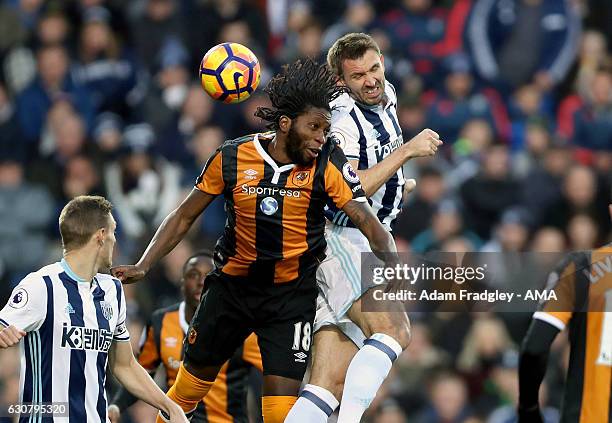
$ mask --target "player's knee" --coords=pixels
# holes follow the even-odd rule
[[[198,363],[191,360],[185,360],[184,365],[185,369],[191,374],[197,378],[204,381],[213,382],[216,378],[221,366],[213,366],[207,365],[203,363]]]
[[[402,350],[405,350],[411,342],[411,329],[409,321],[407,317],[403,318],[392,318],[382,324],[376,326],[371,329],[371,333],[382,333],[392,338],[401,346]]]

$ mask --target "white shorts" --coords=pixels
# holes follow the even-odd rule
[[[333,325],[338,327],[343,332],[359,347],[363,344],[365,337],[360,329],[348,318],[346,314],[351,305],[361,297],[361,295],[373,285],[362,286],[361,276],[361,252],[372,252],[368,240],[358,229],[338,226],[328,222],[325,232],[327,244],[326,257],[317,270],[316,277],[319,291],[314,328],[315,332],[324,326]]]

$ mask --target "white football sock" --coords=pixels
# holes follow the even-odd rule
[[[364,412],[368,408],[380,387],[390,371],[392,364],[402,351],[400,344],[390,336],[380,333],[376,333],[366,340],[363,347],[359,350],[350,363],[347,371],[338,419],[338,423],[354,423],[359,422]]]
[[[338,406],[339,403],[332,393],[324,388],[311,384],[307,384],[303,389],[298,399],[285,419],[285,423],[326,423],[329,417]]]

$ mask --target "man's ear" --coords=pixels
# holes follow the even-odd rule
[[[104,244],[106,236],[107,231],[106,228],[101,228],[96,232],[95,236],[97,244],[101,246]]]
[[[282,115],[279,120],[279,130],[284,134],[288,133],[291,127],[292,121],[292,119],[287,116],[283,115]]]

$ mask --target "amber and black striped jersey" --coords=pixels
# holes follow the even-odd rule
[[[324,144],[321,152],[310,167],[302,167],[292,164],[280,165],[268,155],[266,147],[274,137],[274,133],[251,135],[224,143],[208,161],[196,182],[196,189],[212,195],[224,194],[226,204],[227,218],[224,234],[217,244],[215,253],[224,260],[223,273],[234,276],[245,276],[257,274],[259,278],[280,283],[294,280],[306,269],[314,265],[323,258],[326,246],[324,235],[325,219],[323,212],[327,201],[331,201],[340,209],[352,199],[366,201],[359,179],[344,155],[334,142],[329,141]]]
[[[256,335],[251,334],[230,360],[223,365],[211,389],[199,405],[192,422],[225,423],[247,421],[246,400],[248,377],[250,369],[254,367],[262,371],[262,363]],[[174,384],[183,355],[183,341],[189,325],[185,319],[185,302],[155,312],[143,333],[138,361],[147,371],[153,373],[162,363],[166,371],[167,387],[170,388]]]
[[[591,252],[574,253],[565,258],[549,276],[547,289],[555,293],[556,300],[549,298],[534,315],[534,319],[542,320],[562,330],[568,325],[571,348],[569,365],[562,408],[561,423],[612,423],[612,244]]]

